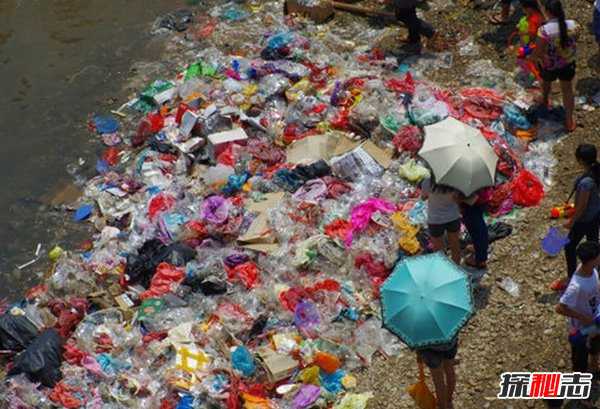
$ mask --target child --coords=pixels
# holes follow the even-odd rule
[[[574,116],[574,104],[573,80],[576,69],[576,42],[579,26],[574,20],[566,20],[564,10],[560,0],[548,0],[545,5],[546,14],[550,20],[539,29],[533,59],[540,61],[540,75],[542,79],[543,97],[543,105],[548,106],[552,82],[559,80],[563,97],[563,103],[566,113],[565,126],[568,132],[574,131],[576,127]]]
[[[570,334],[577,334],[581,329],[594,323],[597,312],[597,307],[600,297],[599,277],[596,267],[600,262],[600,245],[595,242],[586,241],[577,247],[577,255],[581,264],[571,279],[556,308],[556,312],[569,318]],[[581,336],[570,336],[573,371],[578,372],[590,372],[588,360],[591,355],[595,360],[600,350],[600,338],[596,337],[588,339]],[[595,371],[599,368],[593,367],[591,370]]]
[[[459,234],[461,223],[461,215],[459,205],[460,198],[458,194],[454,189],[445,186],[437,185],[432,179],[428,178],[421,183],[421,192],[422,198],[428,200],[428,210],[427,221],[432,243],[435,251],[439,251],[444,249],[444,234],[447,233],[448,244],[451,252],[451,257],[454,262],[459,264],[461,259]]]
[[[451,343],[443,345],[429,347],[424,349],[417,350],[417,361],[420,365],[423,362],[429,368],[434,385],[437,404],[438,409],[453,409],[453,396],[456,384],[456,375],[454,369],[458,346],[458,342],[455,338]]]

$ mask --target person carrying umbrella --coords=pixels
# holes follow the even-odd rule
[[[469,126],[453,118],[448,118],[440,122],[425,127],[425,141],[419,152],[419,156],[426,161],[432,172],[434,180],[440,185],[456,189],[454,199],[457,203],[446,205],[457,213],[457,218],[459,228],[461,215],[458,203],[463,201],[466,205],[475,204],[470,200],[477,191],[494,185],[498,157],[488,142],[478,129]],[[487,228],[483,219],[483,206],[466,209],[471,211],[464,220],[473,240],[477,252],[475,260],[471,264],[484,269],[487,258],[487,246],[489,239],[487,235]],[[455,231],[458,240],[458,229],[455,224],[447,227],[449,243],[452,247],[454,238],[451,233]],[[456,262],[461,256],[453,254],[453,258]],[[475,243],[476,240],[483,240],[479,243]],[[432,236],[437,232],[433,231]]]
[[[399,262],[381,288],[382,318],[383,326],[399,337],[411,348],[417,352],[418,362],[421,370],[423,362],[429,368],[433,379],[438,409],[453,409],[453,398],[456,382],[456,376],[454,371],[455,359],[458,349],[458,333],[474,313],[470,280],[463,270],[444,255],[439,252],[420,256],[406,258]]]

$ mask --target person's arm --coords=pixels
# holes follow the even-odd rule
[[[590,325],[594,323],[594,317],[578,312],[564,304],[560,303],[556,306],[556,312],[561,315],[579,320],[585,325]]]
[[[571,229],[575,221],[576,221],[582,216],[586,209],[589,201],[590,195],[590,190],[577,190],[575,200],[575,207],[573,216],[565,223],[564,227],[567,229]]]
[[[531,59],[534,61],[541,61],[543,57],[547,52],[547,42],[544,40],[542,32],[542,28],[541,27],[538,31],[538,35],[536,40],[535,42],[535,46],[532,54],[531,55]]]

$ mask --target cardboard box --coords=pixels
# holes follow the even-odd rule
[[[196,113],[188,109],[183,115],[181,121],[180,129],[180,133],[184,138],[188,138],[190,135],[200,116]]]
[[[258,350],[258,355],[259,361],[265,370],[271,383],[275,383],[290,377],[299,366],[298,362],[286,354],[282,354],[265,347]]]
[[[212,160],[215,160],[218,156],[221,153],[225,150],[228,144],[233,143],[244,143],[248,140],[248,136],[242,128],[238,128],[228,131],[214,133],[208,136],[207,141],[208,139],[207,150],[209,155]]]
[[[330,19],[334,14],[333,2],[326,0],[322,0],[320,5],[312,7],[305,6],[301,4],[296,0],[286,0],[284,6],[284,14],[296,14],[305,16],[317,23],[323,23]]]

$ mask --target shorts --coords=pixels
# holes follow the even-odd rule
[[[574,62],[562,68],[553,70],[548,70],[540,69],[540,75],[543,80],[547,82],[552,82],[556,80],[565,81],[570,81],[574,78],[576,70],[576,65]]]
[[[573,370],[577,372],[588,372],[588,358],[590,354],[594,355],[598,355],[600,352],[600,336],[596,336],[590,339],[586,339],[586,341],[574,343],[570,342],[571,346]]]
[[[443,236],[446,231],[452,233],[457,233],[460,229],[460,223],[461,225],[460,218],[456,220],[442,224],[429,224],[428,226],[431,236],[437,238]]]
[[[432,349],[426,349],[418,350],[417,353],[419,356],[427,366],[432,369],[436,369],[440,367],[444,360],[452,360],[456,357],[458,348],[458,343],[455,343],[453,347],[446,351],[440,351]]]

